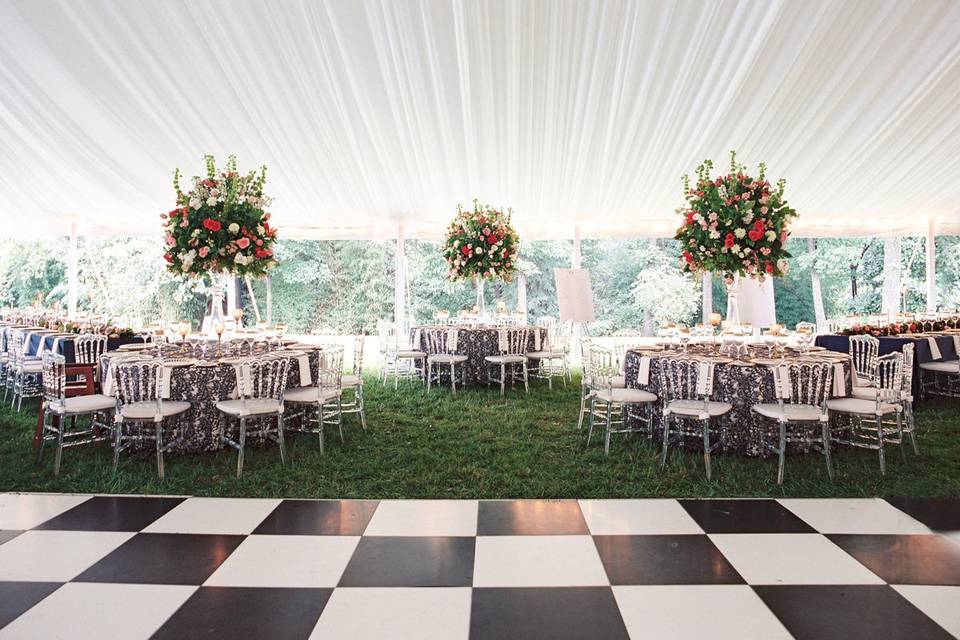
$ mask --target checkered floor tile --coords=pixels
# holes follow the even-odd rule
[[[0,638],[388,638],[392,639],[627,638],[952,638],[960,635],[960,499],[456,501],[270,500],[0,494]]]

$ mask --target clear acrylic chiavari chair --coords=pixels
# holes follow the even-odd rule
[[[426,359],[426,373],[427,389],[429,393],[434,379],[439,384],[442,379],[443,367],[449,368],[449,374],[453,393],[456,393],[457,383],[457,365],[462,365],[469,359],[466,355],[458,353],[459,347],[459,329],[454,327],[426,329],[427,350],[429,354]],[[461,384],[465,384],[466,367],[460,366]]]
[[[627,426],[626,408],[631,405],[640,405],[646,407],[644,422],[648,430],[651,424],[653,406],[658,399],[657,395],[641,389],[613,387],[613,379],[618,373],[612,350],[593,345],[589,353],[589,369],[588,386],[590,395],[589,414],[590,415],[587,442],[588,447],[597,421],[601,421],[604,426],[604,454],[609,455],[611,435],[615,433],[630,433],[638,431]]]
[[[317,434],[321,453],[325,452],[325,426],[329,424],[337,426],[342,442],[345,442],[342,427],[342,389],[344,349],[342,345],[327,345],[319,355],[316,374],[316,385],[289,390],[284,397],[287,402],[303,409],[299,426],[287,429],[306,433]]]
[[[498,383],[500,387],[500,396],[504,395],[508,370],[512,383],[521,376],[525,392],[529,392],[528,360],[525,354],[528,350],[529,330],[525,328],[498,328],[498,343],[499,355],[487,356],[484,359],[487,366],[487,374],[488,384]],[[496,372],[499,367],[499,378]]]

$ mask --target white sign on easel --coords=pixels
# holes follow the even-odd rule
[[[589,270],[583,269],[554,268],[554,272],[559,308],[560,322],[571,321],[578,324],[587,324],[596,321]]]

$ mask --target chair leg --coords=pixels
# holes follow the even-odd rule
[[[786,441],[786,424],[780,420],[779,425],[778,460],[777,484],[782,486],[784,474]]]
[[[663,416],[662,440],[661,469],[665,468],[668,452],[668,445],[669,439],[671,415],[669,414]]]
[[[337,424],[342,444],[346,442],[345,441],[343,430],[343,421],[342,416],[341,399],[339,395],[336,400]]]
[[[589,415],[588,436],[586,446],[589,448],[590,443],[595,423],[595,415],[596,399],[591,397],[589,407]]]
[[[239,443],[237,466],[236,477],[240,478],[242,475],[245,451],[246,431],[246,419],[242,415],[239,419],[239,434],[238,445]]]
[[[320,455],[323,455],[325,448],[325,426],[323,416],[323,407],[322,403],[318,403],[317,407],[318,425],[318,434]]]
[[[827,467],[828,475],[831,481],[834,479],[834,472],[832,463],[831,452],[830,431],[828,422],[822,422],[822,436],[825,459]]]
[[[884,444],[883,433],[882,416],[876,416],[876,422],[878,441],[878,455],[881,473],[881,475],[885,475],[886,468],[885,459]]]
[[[907,462],[907,459],[904,447],[903,427],[902,412],[897,412],[896,419],[897,417],[897,428],[899,449],[900,449],[902,458],[904,462]]]
[[[67,421],[65,417],[62,417],[60,421],[60,427],[58,431],[58,438],[57,447],[54,464],[54,475],[58,476],[60,471],[63,448],[64,431],[66,428]]]
[[[164,481],[164,470],[163,447],[163,421],[155,423],[155,430],[156,460],[159,480]]]
[[[527,363],[525,360],[522,364],[523,377],[525,393],[529,393],[528,369]]]
[[[581,388],[580,411],[578,420],[577,429],[578,431],[582,430],[583,423],[587,402],[588,388],[582,385]]]
[[[432,368],[432,363],[428,362],[426,371],[427,385],[428,394],[431,388]]]
[[[611,433],[612,409],[612,404],[608,403],[606,405],[605,441],[605,455],[609,456]]]
[[[500,368],[500,394],[502,398],[504,396],[505,386],[505,372],[506,368],[504,363],[501,363]]]
[[[456,381],[455,364],[451,362],[450,367],[451,377],[452,393],[456,395]]]
[[[113,457],[113,465],[112,472],[115,477],[118,467],[120,451],[122,439],[123,423],[119,419],[115,421],[114,430],[114,437],[113,442],[114,446]]]
[[[360,416],[362,429],[366,431],[367,427],[365,415],[363,392],[363,387],[362,382],[359,386],[355,387],[355,401],[356,401]]]
[[[702,421],[702,426],[704,450],[704,461],[706,476],[707,480],[711,480],[712,471],[709,432],[709,419],[707,419]]]
[[[286,455],[284,433],[284,427],[283,414],[278,412],[277,419],[277,431],[278,435],[277,437],[282,467],[285,466],[286,460]]]

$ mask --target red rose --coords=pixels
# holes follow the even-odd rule
[[[733,233],[728,233],[725,238],[724,246],[727,248],[731,248],[735,243],[735,238]]]
[[[764,234],[764,232],[755,228],[748,232],[748,236],[751,241],[755,242],[762,238]]]
[[[685,260],[688,264],[692,264],[693,263],[693,259],[692,255],[689,251],[685,250],[684,252],[683,250],[683,256]]]
[[[173,258],[171,254],[169,253],[165,253],[163,257],[168,263],[172,263],[173,262]]]
[[[491,233],[491,234],[487,236],[487,242],[489,245],[493,245],[498,241],[498,237],[495,234]]]
[[[774,264],[769,261],[765,261],[765,265],[764,266],[766,273],[771,274],[773,273],[774,269]]]
[[[237,242],[237,246],[241,249],[245,249],[250,246],[250,241],[247,237],[243,237],[239,239],[238,238]]]
[[[762,232],[764,231],[764,224],[763,220],[757,220],[754,224],[754,228]]]
[[[502,253],[502,257],[505,259],[508,257],[508,253],[505,249]]]
[[[466,245],[462,246],[461,247],[461,253],[463,253],[465,255],[469,255],[471,251],[470,250]]]
[[[686,219],[686,223],[688,226],[693,224],[694,211],[691,211],[687,213]]]
[[[268,250],[261,249],[257,249],[255,252],[256,257],[261,258],[265,258],[270,256],[272,252]]]
[[[179,209],[175,209],[171,211],[170,211],[168,215],[172,218],[177,216],[179,213],[180,212]]]
[[[221,230],[222,226],[220,222],[216,220],[210,218],[206,218],[202,223],[203,226],[210,231],[216,232]]]

